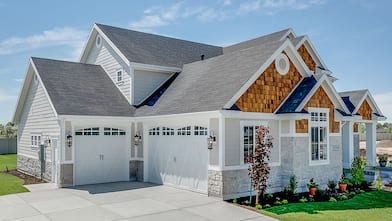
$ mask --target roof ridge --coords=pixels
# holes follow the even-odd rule
[[[101,65],[92,64],[79,62],[73,61],[69,61],[57,59],[46,58],[40,57],[33,57],[32,55],[31,59],[34,60],[36,59],[50,61],[61,62],[66,63],[79,64],[83,65],[94,66],[101,67]]]
[[[221,46],[219,46],[211,44],[199,42],[188,40],[183,39],[175,37],[165,36],[166,35],[152,33],[144,32],[136,30],[124,28],[123,27],[119,27],[103,24],[98,23],[94,23],[98,26],[105,26],[111,28],[120,29],[126,31],[132,32],[149,35],[160,37],[167,38],[180,41],[188,42],[192,43],[199,44],[216,47],[219,48],[224,48]]]

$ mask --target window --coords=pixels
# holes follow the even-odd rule
[[[95,44],[96,42],[96,47],[100,47],[102,43],[102,41],[101,36],[97,35],[96,40]]]
[[[255,130],[258,128],[254,126],[244,126],[243,129],[243,147],[244,153],[243,158],[245,163],[249,163],[249,156],[251,156],[253,152],[255,145]]]
[[[207,136],[207,128],[205,127],[198,126],[194,126],[194,135],[197,136]]]
[[[149,130],[149,135],[159,135],[160,131],[159,133],[160,129],[159,127],[155,127],[157,128],[153,128]]]
[[[115,128],[111,128],[105,127],[104,130],[104,135],[107,136],[122,136],[126,135],[126,132],[124,130]]]
[[[166,127],[162,127],[162,135],[167,136],[174,136],[174,129]]]
[[[187,126],[182,128],[177,129],[177,135],[183,135],[190,136],[191,134],[191,126]]]
[[[88,128],[80,129],[75,131],[75,136],[96,136],[100,135],[99,128],[100,127],[95,127],[93,128]]]
[[[316,162],[320,162],[329,160],[328,159],[328,110],[324,110],[314,109],[315,110],[311,110],[310,129],[310,135],[311,161]]]
[[[38,148],[41,143],[41,135],[31,135],[31,148]]]
[[[116,73],[116,79],[118,83],[124,82],[123,81],[123,71],[122,70],[118,70]]]

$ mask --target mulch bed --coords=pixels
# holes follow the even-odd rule
[[[16,170],[11,170],[7,172],[3,172],[3,173],[12,175],[17,177],[23,180],[24,180],[24,185],[34,184],[45,183],[47,183],[46,182],[38,178],[22,173]]]

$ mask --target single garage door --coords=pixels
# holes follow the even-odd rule
[[[129,181],[129,164],[127,151],[126,132],[123,130],[117,128],[105,127],[94,127],[92,128],[85,128],[76,130],[74,138],[75,140],[75,185],[79,185],[101,183],[123,181]]]
[[[149,130],[148,145],[148,178],[150,182],[161,184],[166,184],[188,189],[203,193],[207,193],[208,183],[208,151],[206,137],[207,139],[207,128],[196,126],[193,127],[189,126],[184,128],[176,129],[165,127],[157,127]]]

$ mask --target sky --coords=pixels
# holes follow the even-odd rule
[[[392,121],[392,71],[388,65],[392,65],[392,45],[390,41],[392,37],[392,1],[388,0],[237,0],[212,0],[190,1],[164,0],[156,1],[150,0],[140,1],[118,0],[113,1],[79,0],[55,1],[49,0],[22,1],[18,0],[0,0],[0,123],[11,122],[30,56],[76,61],[78,60],[93,24],[98,23],[142,31],[199,42],[222,46],[226,46],[291,27],[298,36],[307,34],[329,70],[339,79],[334,85],[338,91],[369,89],[384,114]]]

